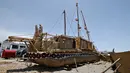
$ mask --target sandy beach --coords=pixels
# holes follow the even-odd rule
[[[44,66],[40,66],[34,63],[25,62],[21,61],[17,61],[16,59],[12,59],[8,60],[7,58],[7,60],[3,59],[0,59],[0,73],[101,73],[107,68],[111,65],[111,63],[103,61],[101,61],[94,63],[89,63],[91,64],[84,63],[84,65],[81,65],[76,68],[75,65],[69,70],[65,67],[51,68]],[[114,72],[110,69],[105,73],[112,73]]]

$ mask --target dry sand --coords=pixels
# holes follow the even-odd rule
[[[101,73],[107,68],[111,65],[111,63],[103,61],[101,61],[96,63],[90,64],[86,64],[82,66],[77,68],[78,69],[74,68],[70,71],[69,72],[64,70],[60,71],[53,72],[56,73]],[[107,73],[113,73],[113,71],[111,69],[106,72]]]
[[[65,67],[53,68],[49,68],[44,66],[40,66],[36,64],[32,63],[32,65],[33,66],[28,67],[27,65],[30,65],[31,63],[25,62],[19,62],[15,60],[17,59],[6,60],[0,59],[0,73],[102,73],[102,71],[103,71],[111,65],[111,63],[103,61],[100,61],[95,63],[87,64],[80,66],[79,65],[76,69],[74,66],[71,70],[68,71],[68,69],[67,71]],[[111,69],[106,72],[107,73],[113,73],[113,72]]]

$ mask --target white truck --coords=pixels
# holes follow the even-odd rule
[[[14,42],[4,41],[2,44],[1,49],[2,47],[2,50],[1,55],[3,51],[3,50],[7,49],[8,50],[15,50],[16,52],[16,56],[21,56],[25,53],[27,52],[27,47],[24,42]]]

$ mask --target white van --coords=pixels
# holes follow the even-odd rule
[[[18,52],[16,53],[22,54],[20,53],[24,51],[22,50],[26,50],[27,52],[27,47],[24,42],[13,42],[5,41],[3,42],[1,48],[2,46],[2,50],[6,49],[11,50],[16,50]]]
[[[5,43],[5,40],[2,44],[2,49],[15,50],[17,51],[18,50],[26,49],[27,48],[24,42],[12,42],[6,41]]]

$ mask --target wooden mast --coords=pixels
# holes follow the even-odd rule
[[[83,19],[84,24],[84,28],[86,31],[87,36],[88,40],[89,41],[90,41],[90,37],[89,32],[87,28],[86,22],[82,11],[81,10],[81,14]]]
[[[64,12],[64,34],[66,37],[66,11],[64,10],[63,14]]]
[[[78,2],[76,3],[77,11],[77,20],[76,18],[77,23],[78,35],[79,38],[80,36],[80,28],[79,21],[79,17],[78,6]]]
[[[78,36],[78,38],[76,40],[76,48],[79,49],[81,48],[81,43],[80,32],[81,26],[80,28],[79,21],[79,13],[78,8],[79,10],[78,5],[78,1],[76,2],[77,14],[77,19],[76,17],[77,24]]]

